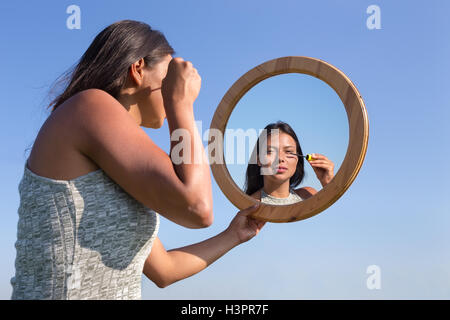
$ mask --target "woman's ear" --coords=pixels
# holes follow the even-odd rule
[[[142,83],[144,79],[144,71],[145,63],[143,58],[141,58],[141,59],[131,65],[129,73],[132,81],[136,86],[140,86]]]

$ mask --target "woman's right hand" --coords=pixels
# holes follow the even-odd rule
[[[168,66],[167,76],[162,80],[162,86],[161,90],[164,101],[164,106],[170,105],[174,106],[179,104],[184,105],[193,105],[199,93],[201,85],[201,78],[196,69],[191,62],[185,61],[180,57],[176,57],[171,60]]]

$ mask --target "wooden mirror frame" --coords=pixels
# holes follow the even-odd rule
[[[298,73],[310,75],[324,81],[335,90],[345,107],[349,124],[349,142],[346,155],[338,171],[330,182],[313,196],[305,200],[290,205],[273,205],[262,203],[256,212],[252,214],[252,218],[272,222],[292,222],[309,218],[321,212],[338,200],[349,187],[356,177],[363,163],[368,145],[369,127],[367,112],[362,98],[352,81],[341,71],[327,62],[315,58],[300,56],[288,56],[267,61],[250,70],[238,79],[225,94],[215,112],[211,122],[210,129],[218,129],[224,135],[227,123],[232,112],[239,100],[253,87],[260,82],[272,76],[289,73]],[[214,143],[222,152],[221,163],[210,162],[213,175],[220,188],[227,198],[240,210],[250,207],[260,201],[246,194],[236,185],[225,165],[223,139]],[[209,142],[212,140],[213,130],[209,131]],[[207,155],[211,155],[210,150]]]

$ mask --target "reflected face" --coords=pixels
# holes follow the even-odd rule
[[[273,174],[269,175],[263,175],[267,178],[282,181],[289,179],[295,174],[297,167],[298,160],[296,143],[293,137],[286,133],[279,131],[279,135],[272,137],[268,135],[267,144],[267,153],[262,162],[258,161],[258,165],[269,170]],[[272,145],[272,139],[277,139],[278,136],[278,145]],[[275,170],[271,170],[272,167]]]
[[[168,65],[172,58],[172,55],[168,55],[151,68],[145,68],[144,77],[141,93],[142,91],[142,98],[138,104],[141,115],[141,126],[149,128],[159,128],[163,125],[166,115],[161,90],[162,81],[166,76],[168,68]]]

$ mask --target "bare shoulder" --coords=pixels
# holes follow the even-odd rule
[[[304,187],[302,188],[301,188],[294,190],[301,198],[306,199],[310,198],[311,197],[318,192],[317,191],[317,190],[311,187]]]
[[[110,99],[115,100],[110,94],[103,90],[95,88],[91,88],[89,89],[83,90],[73,95],[73,97],[92,98],[97,98]]]
[[[82,152],[80,146],[84,143],[89,140],[84,136],[86,124],[93,121],[99,123],[99,118],[107,112],[105,110],[101,111],[95,106],[102,106],[103,110],[108,107],[123,113],[124,109],[120,110],[119,106],[111,108],[110,106],[119,103],[114,98],[104,91],[97,89],[88,89],[80,92],[70,97],[55,109],[48,117],[40,129],[35,141],[27,163],[29,169],[35,173],[42,176],[54,179],[63,180],[69,180],[98,169],[100,167]]]
[[[80,137],[79,141],[86,142],[85,136],[81,139],[80,135],[91,126],[92,126],[96,129],[109,122],[107,121],[116,118],[123,118],[121,119],[131,118],[122,104],[108,93],[99,89],[87,89],[73,95],[57,108],[53,113],[62,118],[67,119],[66,122],[70,122],[71,130],[79,131],[76,136]]]
[[[105,117],[104,111],[108,111],[108,113],[114,113],[118,112],[125,116],[127,112],[119,101],[103,90],[92,88],[77,93],[66,101],[71,104],[71,110],[80,115],[84,112],[89,113],[94,116],[98,113]]]
[[[76,142],[79,150],[85,154],[97,151],[98,142],[118,138],[112,131],[113,129],[117,132],[124,131],[128,132],[128,138],[138,135],[144,139],[150,139],[145,134],[141,127],[136,123],[119,101],[103,90],[97,89],[88,89],[80,92],[71,97],[69,114],[75,126],[74,130],[78,133]]]

